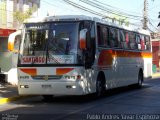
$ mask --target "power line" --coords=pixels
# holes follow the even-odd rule
[[[133,15],[125,11],[125,12],[120,9],[107,4],[101,2],[97,0],[92,1],[90,0],[78,0],[80,1],[95,8],[98,10],[94,10],[90,8],[83,5],[81,5],[70,0],[61,0],[69,4],[74,7],[82,10],[86,12],[88,12],[95,15],[100,16],[103,18],[106,18],[113,19],[113,18],[106,15],[101,12],[97,11],[99,10],[103,10],[105,12],[111,13],[117,15],[122,16],[135,20],[139,21],[142,20],[142,16]],[[56,3],[56,4],[50,3],[44,0],[41,1],[47,4],[52,6],[59,7],[57,4],[62,4],[60,6],[62,7],[63,5],[63,9],[68,10],[74,11],[77,12],[75,9],[68,8],[68,7],[66,8],[63,3],[58,1],[59,2],[55,1]],[[158,29],[153,25],[153,20],[155,21],[154,19],[150,19],[149,22],[149,23],[154,29]],[[138,26],[140,25],[135,23],[135,22],[133,23],[129,22],[129,24],[134,26]],[[119,21],[118,19],[117,21]],[[115,9],[117,10],[114,10]]]
[[[105,16],[105,15],[90,9],[75,3],[69,0],[62,0],[69,4],[75,7],[88,12],[102,17],[110,18],[111,17]]]
[[[64,5],[58,1],[58,4],[61,4],[61,8],[63,5],[63,9],[70,11],[79,12],[77,10],[69,8],[67,7],[66,9],[66,5]],[[51,6],[55,6],[55,7],[59,8],[60,6],[50,3],[44,0],[41,0],[42,2],[47,4]],[[54,1],[57,2],[57,0]],[[63,1],[64,0],[62,0],[62,1]]]
[[[85,7],[76,3],[69,0],[62,0],[69,4],[75,7],[83,10],[88,12],[102,17],[103,18],[105,18],[114,19],[101,13],[95,11],[91,9]],[[134,23],[130,23],[130,25],[138,26],[140,26]],[[117,21],[119,21],[118,19]]]
[[[127,11],[123,9],[122,9],[109,5],[105,3],[103,3],[97,0],[94,0],[95,2],[102,5],[102,6],[107,7],[105,6],[111,7],[112,10],[114,7],[115,10],[114,11],[120,12],[125,15],[137,17],[141,17],[143,16],[139,16],[130,14],[128,14],[132,12],[128,11]],[[138,14],[140,13],[135,13],[135,12],[133,13]],[[123,13],[123,11],[124,11],[124,12]]]
[[[93,2],[90,0],[79,0],[91,6],[102,10],[106,12],[114,14],[120,16],[124,17],[128,17],[135,20],[140,20],[135,18],[141,18],[142,20],[142,17],[141,16],[137,16],[126,13],[120,11],[114,10],[109,9],[103,5],[103,6],[98,3]],[[95,1],[96,1],[97,0],[95,0]],[[108,6],[109,6],[109,5],[108,4]],[[111,7],[111,6],[110,5],[110,7]]]
[[[158,28],[156,28],[150,20],[148,20],[150,25],[156,30],[158,30]]]
[[[58,7],[60,7],[56,5],[43,0],[40,0],[43,2],[47,4],[53,6]]]
[[[90,13],[95,15],[100,16],[103,18],[105,18],[114,19],[110,17],[101,13],[88,8],[78,4],[69,0],[61,0],[73,6],[74,7],[75,7],[82,10]],[[52,6],[53,6],[60,7],[56,5],[43,0],[43,2]],[[129,24],[135,26],[139,26],[139,24],[137,24],[129,22]],[[70,9],[73,11],[76,11],[72,9]],[[119,21],[121,20],[116,20]],[[68,10],[67,8],[66,10]],[[138,20],[137,18],[136,20]]]

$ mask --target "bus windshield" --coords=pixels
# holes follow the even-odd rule
[[[20,53],[19,58],[20,64],[82,64],[82,56],[80,50],[78,46],[78,37],[79,23],[77,22],[72,23],[70,22],[66,23],[66,22],[53,22],[51,23],[26,23],[24,29],[23,36],[20,48]]]

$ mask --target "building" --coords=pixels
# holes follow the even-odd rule
[[[18,27],[16,23],[18,22],[14,19],[13,14],[14,12],[18,10],[19,11],[23,13],[24,12],[30,8],[35,7],[37,11],[36,10],[34,14],[33,12],[33,16],[36,16],[34,17],[38,16],[38,9],[40,6],[40,0],[0,0],[0,28],[9,28],[16,29],[14,28],[18,29],[19,25]]]
[[[153,64],[156,65],[157,69],[158,68],[160,67],[160,39],[152,39],[152,46],[153,60]]]
[[[152,42],[152,46],[153,60],[153,64],[156,65],[156,68],[160,68],[160,32],[156,33],[151,33]]]
[[[151,33],[151,38],[154,39],[160,39],[160,32],[156,33]]]
[[[13,59],[13,58],[17,58],[15,54],[12,52],[8,51],[8,37],[11,33],[16,31],[20,26],[19,22],[14,18],[13,14],[15,11],[19,11],[23,13],[33,7],[35,8],[35,12],[33,13],[32,17],[37,17],[38,15],[38,9],[40,6],[40,0],[0,0],[0,73],[8,75],[12,68],[16,67],[15,62],[16,64],[17,59]]]

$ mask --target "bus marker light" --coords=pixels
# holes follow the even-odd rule
[[[77,79],[81,79],[81,75],[77,75]]]
[[[66,88],[71,89],[72,88],[76,88],[76,86],[72,85],[67,85]]]
[[[27,85],[20,85],[20,88],[29,88],[29,86]]]
[[[25,88],[24,85],[20,85],[20,88]]]
[[[72,86],[72,88],[76,88],[76,86]]]

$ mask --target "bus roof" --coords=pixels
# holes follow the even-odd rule
[[[52,16],[40,17],[27,19],[25,22],[26,24],[26,22],[29,23],[43,22],[54,21],[70,21],[85,20],[93,20],[93,18],[88,16],[82,15],[63,15],[59,16]]]
[[[150,35],[149,31],[142,29],[134,29],[130,27],[118,25],[114,23],[109,22],[105,20],[95,17],[93,17],[82,15],[62,15],[58,16],[53,16],[39,17],[27,19],[24,23],[33,23],[42,22],[57,21],[73,21],[86,20],[90,20],[100,23],[115,27],[123,29],[130,31],[132,31],[137,32],[143,34]]]

